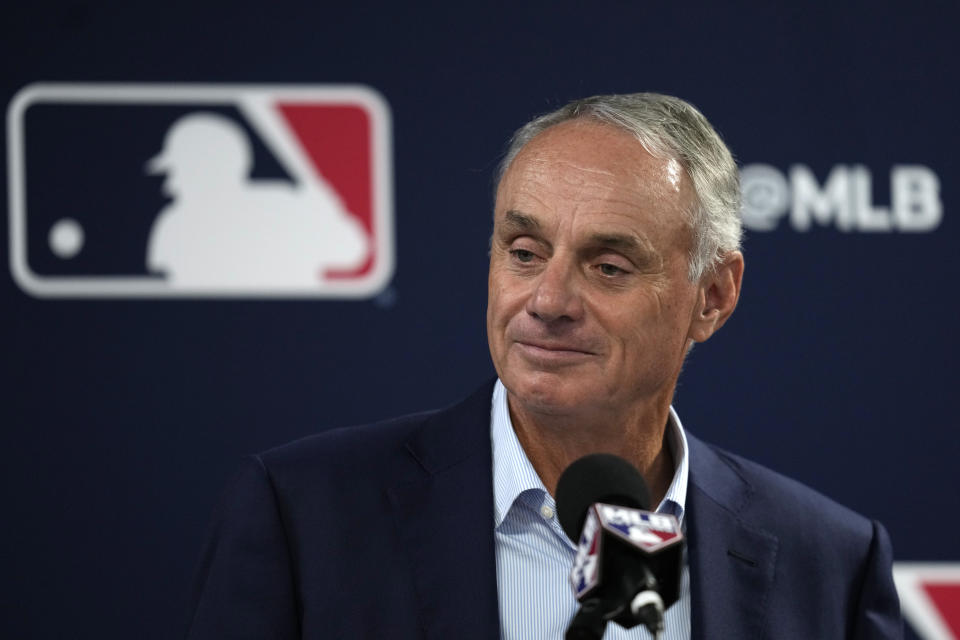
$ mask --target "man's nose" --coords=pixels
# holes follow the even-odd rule
[[[572,321],[580,319],[583,309],[579,290],[580,284],[577,279],[576,266],[554,256],[550,259],[542,272],[538,276],[526,305],[526,312],[544,322],[552,322],[564,319]]]

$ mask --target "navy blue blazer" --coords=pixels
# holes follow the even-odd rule
[[[493,522],[492,467],[489,427],[492,384],[487,384],[462,403],[446,410],[409,416],[374,425],[328,431],[247,459],[216,510],[195,585],[188,637],[194,639],[384,638],[490,640],[499,637]],[[900,639],[902,626],[891,570],[891,546],[884,529],[807,488],[748,461],[717,450],[688,434],[691,467],[687,503],[693,639]]]

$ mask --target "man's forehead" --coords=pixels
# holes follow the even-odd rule
[[[573,196],[604,198],[609,192],[630,192],[638,198],[656,198],[662,206],[674,203],[684,207],[694,195],[686,172],[677,160],[652,155],[632,133],[605,123],[581,119],[564,122],[547,129],[535,137],[522,148],[504,174],[497,193],[499,202],[504,194],[511,197],[536,196],[537,192],[554,191]],[[613,193],[610,197],[621,197]]]
[[[502,231],[542,231],[569,224],[578,230],[578,236],[595,235],[649,237],[663,233],[685,232],[689,222],[689,212],[695,201],[686,173],[676,161],[653,157],[631,135],[608,126],[594,126],[565,131],[548,131],[537,137],[518,155],[504,176],[497,193],[495,225]]]

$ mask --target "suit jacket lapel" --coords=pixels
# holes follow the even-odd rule
[[[420,604],[424,636],[429,639],[452,638],[486,640],[499,636],[493,521],[492,459],[489,428],[492,382],[460,404],[429,418],[407,443],[408,453],[419,463],[414,477],[392,487],[388,493],[394,509],[402,546],[408,555]]]
[[[773,582],[778,541],[776,536],[753,527],[743,518],[753,490],[734,470],[731,466],[706,445],[687,433],[690,450],[691,471],[687,502],[688,555],[691,579],[692,640],[705,640],[709,638],[746,638],[757,639],[765,637],[767,598]]]

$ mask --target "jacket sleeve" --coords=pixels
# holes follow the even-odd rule
[[[853,638],[857,640],[899,640],[903,638],[903,626],[898,597],[892,575],[892,546],[888,535],[882,524],[873,521],[873,536],[867,558],[855,614]]]
[[[216,508],[196,576],[191,601],[187,639],[196,640],[217,638],[293,640],[300,637],[299,616],[290,551],[275,492],[267,470],[258,456],[246,459]]]

